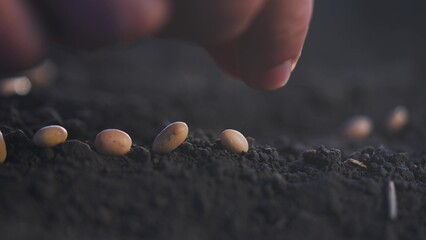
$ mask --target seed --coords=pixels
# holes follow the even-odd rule
[[[0,164],[4,162],[6,160],[7,152],[6,146],[3,136],[2,132],[0,130]]]
[[[390,219],[392,220],[396,220],[396,219],[398,216],[398,214],[397,199],[395,187],[393,180],[388,183],[388,190],[387,188],[388,198],[388,214]]]
[[[363,168],[367,168],[367,166],[363,163],[361,161],[354,159],[350,158],[348,159],[343,163],[347,164],[345,163],[350,163],[359,167]]]
[[[31,90],[32,86],[30,81],[27,77],[23,76],[24,77],[17,77],[1,80],[0,85],[0,95],[7,97],[9,96],[18,95],[27,95]]]
[[[221,133],[220,138],[222,145],[229,150],[233,152],[238,153],[247,152],[249,148],[248,142],[246,138],[239,132],[235,130],[231,129],[226,129]]]
[[[387,119],[387,130],[391,133],[395,133],[399,131],[407,124],[409,117],[408,111],[406,107],[402,106],[398,106],[390,113]]]
[[[366,116],[358,116],[351,118],[347,123],[344,130],[344,133],[347,139],[354,140],[360,140],[366,138],[370,133],[372,129],[372,122],[370,118]]]
[[[174,150],[182,144],[186,139],[189,133],[189,129],[186,123],[182,122],[174,122],[165,127],[156,137],[153,142],[152,147],[153,151],[157,153],[163,154],[168,153]]]
[[[53,62],[49,61],[50,60],[45,60],[45,61],[38,65],[27,71],[26,74],[30,81],[35,85],[40,86],[44,86],[49,85],[54,78],[56,74],[56,67]]]
[[[33,141],[36,146],[45,148],[52,147],[53,147],[66,141],[68,134],[66,129],[60,126],[56,125],[50,125],[52,126],[47,126],[40,129],[35,133],[33,137]]]
[[[116,129],[106,129],[97,134],[94,144],[95,148],[99,153],[107,155],[116,156],[121,156],[126,154],[131,150],[132,141],[129,135],[123,131]]]

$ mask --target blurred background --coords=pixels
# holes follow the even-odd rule
[[[375,127],[372,136],[361,144],[383,144],[402,149],[406,146],[425,151],[424,143],[426,139],[425,79],[426,75],[426,1],[380,0],[376,1],[358,0],[316,0],[313,19],[302,57],[289,82],[285,88],[272,92],[262,92],[250,89],[241,82],[230,78],[220,71],[204,50],[190,44],[172,40],[146,39],[132,45],[99,52],[86,53],[68,49],[56,45],[52,46],[49,58],[56,64],[57,74],[55,81],[49,88],[36,90],[31,94],[40,100],[39,106],[54,106],[64,119],[78,119],[87,125],[88,137],[92,137],[103,128],[118,128],[128,131],[135,139],[136,143],[148,144],[165,123],[178,120],[186,121],[193,130],[199,129],[216,134],[225,128],[234,128],[267,144],[284,137],[308,144],[323,144],[340,147],[346,144],[341,135],[341,127],[349,117],[361,114],[371,116]],[[389,112],[398,105],[405,105],[410,112],[411,120],[406,130],[398,136],[388,136],[383,132],[385,118]]]

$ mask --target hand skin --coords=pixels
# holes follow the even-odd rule
[[[72,47],[89,50],[105,47],[119,43],[128,42],[147,36],[177,38],[191,41],[205,48],[217,63],[224,71],[254,88],[264,90],[274,90],[285,85],[300,56],[307,33],[313,9],[313,0],[119,0],[49,0],[27,1],[11,0],[0,0],[0,72],[11,72],[29,67],[42,59],[46,49],[46,40],[53,40]]]

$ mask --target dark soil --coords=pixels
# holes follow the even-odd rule
[[[386,1],[387,10],[378,1],[317,1],[316,13],[303,57],[286,89],[270,93],[263,93],[248,89],[237,81],[227,79],[199,49],[168,41],[148,40],[128,48],[93,54],[71,53],[56,46],[50,56],[58,64],[59,72],[55,83],[47,89],[35,89],[29,96],[0,98],[0,129],[5,136],[8,152],[7,160],[0,168],[0,239],[299,239],[424,239],[426,232],[426,132],[425,88],[426,36],[422,2]],[[135,141],[131,152],[123,157],[109,157],[100,155],[93,150],[92,142],[96,133],[106,128],[119,128],[129,133]],[[173,153],[159,156],[150,151],[151,141],[166,123],[179,120],[188,122],[191,137]],[[341,127],[346,119],[357,114],[370,115],[376,125],[373,134],[364,141],[348,142],[341,135]],[[70,141],[51,149],[38,149],[30,140],[36,129],[49,124],[59,124],[68,129]],[[216,139],[224,128],[236,128],[249,137],[251,148],[247,154],[234,154],[224,149]],[[388,112],[398,105],[406,105],[412,115],[408,126],[398,134],[390,135],[384,131],[384,120]],[[394,220],[389,219],[387,187],[389,182],[394,180],[398,202],[398,217]],[[350,157],[365,164],[366,168],[346,162]]]

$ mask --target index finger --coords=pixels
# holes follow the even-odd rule
[[[307,33],[312,13],[313,4],[313,0],[270,0],[249,29],[241,38],[237,44],[237,66],[242,78],[248,85],[265,90],[272,90],[284,86],[287,82],[290,76],[291,72],[299,58]]]

